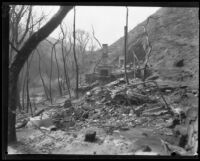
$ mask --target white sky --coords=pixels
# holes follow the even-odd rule
[[[76,6],[76,29],[81,29],[86,31],[90,33],[92,33],[92,28],[91,26],[93,25],[95,31],[95,35],[99,40],[102,44],[106,42],[109,46],[110,45],[124,35],[124,29],[126,18],[126,7],[121,7],[115,6],[117,7],[105,6]],[[128,7],[129,11],[128,26],[129,31],[133,29],[135,26],[143,21],[149,16],[156,12],[161,7]],[[49,19],[59,8],[59,6],[43,6],[42,9],[48,16]],[[72,29],[73,21],[73,10],[71,10],[67,15],[63,21],[66,25]],[[50,36],[56,38],[58,37],[60,31],[59,27],[53,32],[52,32]],[[41,5],[34,8],[39,12],[41,12]]]

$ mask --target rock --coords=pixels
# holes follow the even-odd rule
[[[72,104],[70,100],[66,100],[64,104],[64,108],[67,108],[72,107]]]
[[[53,131],[57,130],[56,126],[54,125],[52,125],[48,127],[43,127],[43,126],[39,128],[41,129],[49,131]]]
[[[198,108],[194,107],[189,108],[186,112],[186,125],[189,125],[191,121],[195,121],[198,117]]]
[[[129,130],[129,127],[122,127],[119,129],[125,131]]]
[[[173,118],[175,119],[169,118],[171,119],[167,120],[166,127],[169,128],[173,129],[178,125],[180,125],[180,121],[179,118]]]
[[[115,104],[126,105],[127,104],[128,105],[127,99],[125,95],[126,94],[116,94],[113,96],[112,103]]]
[[[165,92],[169,93],[173,90],[168,89],[166,89]]]
[[[37,118],[30,118],[30,120],[27,124],[26,126],[29,128],[39,128],[44,127],[45,128],[49,128],[54,126],[53,122],[51,118],[41,120]]]
[[[89,98],[91,96],[91,92],[86,92],[86,94]]]
[[[85,140],[84,141],[92,142],[96,141],[96,131],[92,130],[87,130],[85,136]]]
[[[141,156],[145,155],[143,156],[148,155],[155,155],[153,156],[158,155],[160,155],[156,152],[145,152],[138,150],[140,151],[138,151],[133,154],[138,155],[143,155]]]
[[[182,135],[186,136],[187,134],[187,127],[183,125],[178,125],[174,128],[173,132],[174,130],[175,134]]]
[[[87,119],[89,116],[89,112],[87,111],[83,113],[82,117],[85,119]]]
[[[144,146],[143,151],[144,152],[151,152],[152,150],[149,146],[145,145],[147,146]]]

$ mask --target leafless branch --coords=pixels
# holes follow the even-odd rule
[[[102,46],[100,42],[96,37],[95,35],[93,25],[92,27],[92,33],[94,38],[97,42],[100,47],[101,49],[102,47]]]
[[[19,53],[19,50],[14,46],[12,42],[9,41],[9,43],[14,50],[18,53]]]
[[[39,25],[42,21],[43,20],[45,19],[45,16],[42,16],[40,19],[33,24],[32,22],[32,25],[27,29],[33,29],[35,25],[36,26],[38,23]]]
[[[141,26],[144,30],[145,35],[146,35],[147,44],[149,48],[149,49],[146,55],[146,59],[144,60],[146,60],[145,65],[146,68],[149,59],[152,48],[151,42],[149,40],[149,35],[147,31],[147,26],[150,20],[151,19],[152,19],[156,20],[160,18],[161,17],[156,17],[150,16],[149,18],[148,16],[147,23],[145,25]]]
[[[27,20],[26,24],[26,28],[24,33],[20,40],[19,40],[18,44],[21,44],[24,40],[24,39],[28,32],[29,28],[30,21],[32,14],[32,6],[30,6],[30,7]]]

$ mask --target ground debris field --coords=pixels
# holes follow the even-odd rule
[[[199,92],[186,85],[182,85],[171,82],[167,82],[160,80],[152,81],[148,80],[144,84],[139,78],[130,80],[129,86],[122,77],[117,80],[104,85],[95,87],[87,92],[77,100],[69,100],[63,97],[56,100],[52,106],[48,101],[43,101],[37,104],[38,109],[34,117],[21,113],[17,114],[17,121],[16,125],[18,142],[8,147],[8,154],[83,154],[96,155],[100,154],[109,155],[163,155],[167,156],[176,155],[190,156],[197,155],[198,143],[198,98]]]

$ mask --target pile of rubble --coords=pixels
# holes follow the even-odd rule
[[[105,130],[108,135],[112,135],[114,131],[126,131],[136,127],[149,127],[153,129],[155,133],[165,134],[169,136],[176,135],[179,140],[177,145],[184,147],[187,141],[185,141],[182,146],[181,139],[188,135],[187,127],[183,128],[185,124],[181,125],[182,120],[186,119],[186,115],[183,114],[183,109],[175,106],[179,105],[177,101],[184,96],[185,100],[187,97],[185,91],[185,86],[177,86],[156,83],[149,81],[145,83],[138,79],[134,79],[127,85],[124,79],[122,78],[105,85],[96,87],[86,92],[86,94],[78,100],[66,100],[62,103],[42,110],[37,113],[36,117],[28,119],[27,127],[37,124],[36,128],[43,126],[41,129],[45,129],[50,131],[60,129],[64,131],[76,131],[84,128],[93,127],[97,127]],[[90,133],[94,140],[95,132],[89,132],[88,136],[90,141]],[[172,97],[178,93],[180,97],[173,101]],[[190,139],[190,142],[194,143],[195,141]],[[198,119],[191,118],[195,121]],[[171,98],[170,102],[167,98]],[[85,140],[88,140],[87,136]]]

